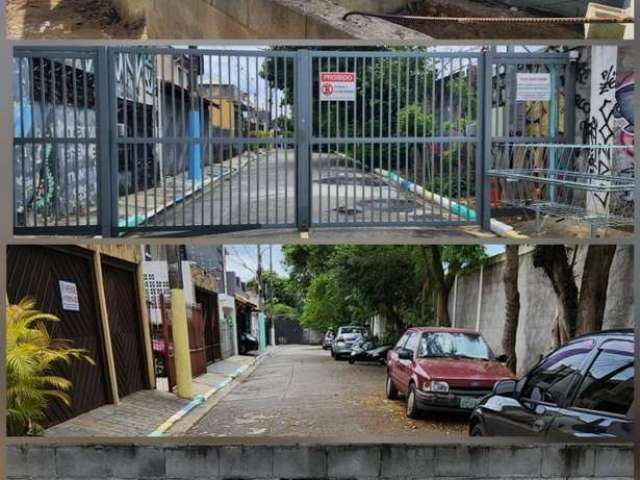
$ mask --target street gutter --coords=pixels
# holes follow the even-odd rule
[[[395,172],[382,169],[375,169],[374,173],[378,175],[384,180],[395,183],[405,190],[421,196],[428,201],[433,201],[440,204],[444,208],[459,216],[465,216],[473,220],[477,220],[477,215],[475,211],[448,198],[441,196],[422,187],[402,177]],[[490,230],[499,236],[511,239],[516,239],[521,240],[529,238],[508,225],[495,219],[490,219]]]
[[[251,364],[241,366],[234,372],[230,374],[222,381],[217,383],[209,390],[203,394],[200,394],[157,427],[148,437],[164,437],[178,422],[182,420],[180,429],[173,432],[173,434],[180,434],[185,432],[206,415],[238,382],[234,382],[234,380],[239,380],[247,377],[252,374],[259,363],[264,359],[272,355],[272,351],[266,351],[257,356]],[[211,402],[207,403],[213,396],[220,392],[222,394],[215,398]],[[225,387],[229,387],[223,393],[222,391]],[[201,405],[203,408],[196,410]]]

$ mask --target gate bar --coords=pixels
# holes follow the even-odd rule
[[[295,88],[295,98],[297,154],[296,163],[296,197],[297,201],[296,218],[297,227],[301,231],[308,231],[310,226],[310,197],[311,193],[310,178],[310,162],[311,158],[309,141],[312,128],[310,117],[313,96],[311,91],[313,83],[311,71],[312,67],[310,51],[302,50],[298,52],[295,68],[296,83]]]
[[[478,146],[480,153],[479,157],[480,161],[476,172],[477,204],[476,209],[481,228],[486,231],[490,229],[491,213],[489,199],[489,187],[488,182],[487,169],[491,155],[492,133],[491,115],[492,113],[492,93],[493,77],[492,73],[494,59],[492,47],[488,47],[480,59],[480,74],[477,79],[479,83],[478,87],[480,102],[480,107],[477,118],[479,119],[480,127],[478,130],[479,137]]]
[[[115,83],[112,79],[112,69],[109,65],[112,53],[107,47],[97,49],[95,72],[96,117],[97,155],[97,171],[100,177],[98,182],[98,221],[102,237],[107,238],[113,236],[113,228],[117,223],[117,208],[113,209],[113,202],[117,200],[117,189],[114,197],[112,189],[117,187],[117,159],[115,169],[111,164],[113,160],[111,122],[111,113],[112,107],[109,102],[115,102]],[[115,183],[112,177],[116,177]]]

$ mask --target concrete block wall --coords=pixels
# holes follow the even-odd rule
[[[340,0],[345,6],[326,0],[179,0],[116,0],[115,4],[125,19],[144,11],[148,38],[177,39],[327,39],[339,39],[360,38],[394,40],[424,40],[430,38],[421,33],[383,20],[357,17],[344,21],[342,16],[356,6],[370,6],[374,3],[383,3],[369,0],[361,4],[352,0]],[[390,5],[396,9],[404,2],[393,0]]]
[[[132,479],[158,480],[237,479],[386,479],[390,480],[431,479],[495,479],[502,478],[566,480],[581,479],[625,480],[633,478],[633,446],[629,444],[538,444],[522,441],[512,445],[474,441],[464,444],[415,444],[393,443],[305,445],[284,443],[274,445],[229,443],[211,444],[211,439],[188,443],[160,439],[146,441],[144,445],[112,442],[102,444],[82,445],[70,442],[55,444],[39,441],[10,440],[7,449],[7,478],[11,480]]]
[[[521,307],[516,346],[516,354],[518,358],[518,374],[522,374],[529,370],[539,359],[540,354],[549,352],[552,347],[551,331],[556,314],[556,300],[551,284],[542,269],[533,267],[532,249],[525,251],[521,246],[519,279],[518,283]],[[629,286],[633,284],[633,248],[629,246],[619,246],[611,266],[603,328],[624,328],[633,327],[633,290]],[[482,282],[482,297],[480,311],[479,330],[496,353],[501,353],[501,342],[505,316],[505,300],[503,280],[504,258],[499,258],[484,267]],[[480,271],[475,271],[458,277],[455,311],[455,323],[457,327],[475,329],[477,324],[477,302],[479,291]],[[580,285],[586,247],[579,247],[576,264],[576,284]],[[449,310],[452,317],[454,308],[454,295],[452,290],[449,300]]]

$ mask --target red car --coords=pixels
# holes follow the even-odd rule
[[[482,397],[491,393],[494,384],[499,380],[515,378],[503,364],[507,357],[496,357],[480,334],[471,330],[448,328],[417,327],[407,330],[387,356],[386,397],[395,400],[401,392],[407,399],[407,417],[416,418],[422,412],[440,410],[471,412]]]

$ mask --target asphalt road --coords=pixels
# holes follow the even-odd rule
[[[150,223],[173,225],[258,225],[276,227],[296,226],[296,162],[294,149],[271,149],[232,162],[230,166],[234,174],[225,181],[212,184],[181,203],[155,216]],[[391,224],[408,227],[423,226],[432,221],[449,221],[457,219],[436,203],[425,202],[414,194],[385,181],[379,176],[364,170],[361,165],[350,159],[333,153],[325,154],[314,153],[310,164],[311,192],[310,207],[313,226],[386,225]]]
[[[350,365],[345,361],[334,361],[328,352],[316,346],[283,346],[277,348],[272,356],[262,361],[255,371],[223,398],[189,431],[188,435],[204,435],[220,437],[241,437],[252,436],[289,437],[371,438],[375,436],[405,437],[413,439],[459,439],[467,436],[466,417],[438,413],[415,421],[405,417],[405,402],[387,400],[384,393],[385,368],[379,365],[362,363]]]

